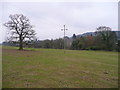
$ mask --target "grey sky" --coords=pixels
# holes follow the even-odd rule
[[[67,26],[65,27],[69,30],[66,33],[67,36],[71,36],[75,33],[76,34],[81,34],[86,32],[95,31],[98,26],[102,26],[103,25],[111,27],[114,30],[118,30],[118,3],[116,2],[24,2],[20,3],[16,2],[6,2],[8,3],[3,2],[5,3],[0,3],[0,10],[2,13],[2,17],[0,17],[2,20],[1,24],[9,20],[9,15],[12,14],[22,14],[28,17],[33,25],[35,26],[34,29],[37,33],[37,35],[38,39],[42,40],[47,39],[53,39],[61,37],[63,37],[63,32],[60,30],[62,29],[64,24]],[[7,35],[6,31],[7,31],[5,27],[0,27],[0,29],[2,30],[2,34],[1,32],[0,36],[2,36],[1,41],[5,40],[6,35]]]

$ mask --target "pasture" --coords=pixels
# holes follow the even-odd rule
[[[38,49],[26,48],[26,49],[22,51],[18,51],[16,47],[2,47],[2,70],[3,68],[2,77],[2,84],[3,88],[117,88],[118,86],[118,54],[117,52],[99,51],[86,51],[80,50],[82,51],[72,50],[66,50],[66,53],[64,54],[63,50],[57,49]]]

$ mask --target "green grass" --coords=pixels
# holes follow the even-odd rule
[[[55,49],[27,49],[23,51],[19,51],[16,47],[3,47],[2,61],[3,63],[2,68],[3,66],[3,77],[2,75],[3,81],[3,88],[117,88],[118,86],[118,54],[117,52],[99,51],[82,51],[70,50],[66,50],[66,53],[64,54],[63,50]]]

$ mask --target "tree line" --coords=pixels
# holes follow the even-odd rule
[[[78,38],[74,36],[71,48],[75,50],[100,50],[115,51],[120,51],[120,40],[118,40],[115,32],[111,31],[111,28],[104,26],[100,26],[102,27],[98,27],[96,32],[95,33],[94,37],[93,35],[89,35],[82,37],[82,36]]]
[[[65,37],[65,47],[66,49],[75,50],[100,50],[115,51],[120,51],[120,40],[117,39],[115,32],[111,31],[97,31],[96,30],[95,35],[90,34],[92,35],[80,36],[78,36],[74,34],[73,35],[72,37]],[[62,38],[57,39],[53,40],[54,39],[48,40],[50,39],[42,40],[33,40],[29,41],[29,39],[27,42],[27,40],[23,42],[23,47],[34,48],[45,48],[49,49],[47,48],[56,49],[63,49],[64,47],[64,39]],[[19,46],[19,40],[18,42],[16,41],[9,41],[7,42],[3,42],[3,45],[7,45],[20,47]]]

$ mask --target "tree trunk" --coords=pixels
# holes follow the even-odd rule
[[[20,36],[19,41],[20,39],[19,44],[19,50],[23,50],[23,41],[21,35]]]

